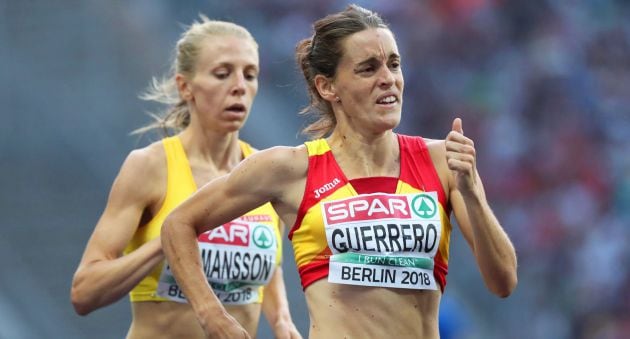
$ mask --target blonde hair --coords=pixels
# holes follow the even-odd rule
[[[208,37],[228,35],[250,40],[257,49],[257,43],[248,30],[241,26],[230,22],[211,20],[200,14],[200,20],[193,22],[181,36],[176,45],[174,60],[167,75],[160,78],[153,77],[150,85],[139,97],[144,100],[157,102],[168,106],[163,110],[157,113],[151,112],[147,113],[155,120],[149,124],[133,131],[132,134],[142,134],[154,129],[160,129],[165,136],[169,136],[169,131],[179,132],[188,126],[190,122],[190,113],[186,101],[180,98],[174,76],[179,73],[191,79],[195,72],[198,59],[204,40]]]

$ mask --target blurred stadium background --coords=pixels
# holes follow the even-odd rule
[[[519,257],[519,286],[511,298],[500,300],[486,291],[470,252],[458,231],[454,231],[450,275],[441,310],[442,338],[629,338],[630,324],[630,3],[621,0],[577,1],[425,0],[355,1],[382,14],[398,38],[406,84],[402,123],[397,132],[443,139],[456,115],[463,118],[465,132],[477,142],[479,168],[492,206],[516,246]],[[202,13],[217,19],[231,20],[249,28],[259,43],[262,71],[259,94],[242,137],[260,148],[281,144],[296,145],[305,140],[298,132],[305,122],[295,113],[306,103],[305,88],[292,58],[296,42],[310,34],[313,20],[347,6],[343,1],[236,0],[228,1],[156,1],[0,0],[0,176],[1,180],[0,207],[0,338],[122,338],[131,319],[127,299],[83,317],[75,315],[69,301],[70,281],[90,233],[105,204],[109,188],[127,152],[155,140],[158,136],[132,137],[129,132],[150,120],[144,113],[157,107],[136,98],[154,76],[167,72],[174,43],[185,26]],[[288,241],[285,247],[285,275],[294,319],[304,336],[308,333],[308,316]],[[259,338],[271,338],[268,326],[262,321]]]

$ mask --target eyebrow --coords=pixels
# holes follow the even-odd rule
[[[372,64],[380,61],[380,58],[379,58],[375,56],[372,56],[360,62],[356,65],[359,66],[360,68],[360,66],[368,64]],[[400,60],[400,55],[399,55],[396,53],[391,53],[388,57],[387,61],[389,61],[393,59],[396,60]]]
[[[216,69],[224,67],[229,68],[234,68],[235,66],[236,65],[232,62],[228,61],[223,61],[225,62],[221,62],[213,67],[212,68],[212,69]],[[259,66],[255,64],[246,64],[244,67],[244,69],[254,69],[257,71],[259,71]]]

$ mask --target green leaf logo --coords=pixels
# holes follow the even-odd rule
[[[274,243],[274,237],[273,233],[268,226],[264,225],[259,225],[254,228],[252,235],[254,244],[258,247],[263,249],[267,249],[271,247]]]
[[[413,198],[412,203],[412,209],[415,214],[421,218],[428,219],[433,218],[436,214],[438,209],[437,204],[434,199],[434,198],[427,194],[420,194]]]

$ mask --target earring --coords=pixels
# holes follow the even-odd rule
[[[336,95],[335,100],[337,103],[341,102],[341,99],[337,96]]]

